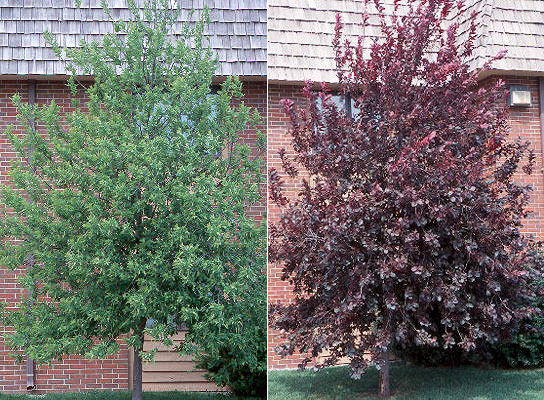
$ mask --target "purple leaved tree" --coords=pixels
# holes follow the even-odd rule
[[[514,180],[516,173],[531,173],[534,158],[526,142],[509,138],[504,83],[481,85],[478,72],[469,67],[478,26],[476,14],[467,15],[462,3],[451,0],[423,0],[401,12],[398,1],[392,16],[375,0],[382,36],[370,46],[370,56],[365,54],[363,36],[355,46],[342,40],[342,22],[338,15],[334,45],[341,93],[352,102],[356,112],[350,115],[333,101],[325,84],[317,93],[309,81],[303,91],[309,107],[302,109],[289,100],[282,101],[291,122],[293,157],[282,151],[283,171],[269,170],[270,197],[283,208],[280,221],[271,226],[270,261],[283,264],[283,278],[294,286],[295,301],[271,306],[271,327],[287,332],[286,342],[277,350],[285,356],[298,350],[308,355],[301,367],[313,360],[317,368],[336,364],[340,358],[349,357],[351,377],[358,378],[371,365],[380,369],[380,396],[390,397],[388,362],[392,345],[400,343],[461,349],[469,353],[481,344],[506,340],[524,318],[537,311],[530,306],[535,294],[532,283],[541,276],[542,264],[537,244],[519,231],[527,214],[530,187]],[[295,177],[301,169],[312,176],[295,199],[287,197],[281,187],[287,177]],[[465,18],[469,25],[462,40],[459,22]],[[484,70],[504,55],[500,54],[486,62]],[[368,25],[368,15],[363,15],[363,27]]]

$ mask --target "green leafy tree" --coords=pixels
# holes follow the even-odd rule
[[[242,83],[236,78],[228,78],[216,93],[212,91],[212,79],[219,62],[206,44],[207,10],[194,23],[184,23],[174,41],[171,34],[179,13],[165,1],[154,0],[141,9],[130,0],[131,20],[113,22],[114,32],[98,42],[82,42],[79,49],[61,49],[50,34],[49,38],[59,57],[68,60],[73,111],[64,113],[55,101],[40,107],[23,103],[18,95],[13,98],[20,122],[27,128],[20,136],[11,127],[5,131],[22,160],[11,167],[12,184],[2,187],[3,214],[0,224],[0,264],[16,269],[32,258],[34,264],[22,279],[23,287],[32,289],[15,311],[3,310],[3,323],[14,327],[14,332],[6,337],[11,346],[22,349],[37,362],[47,362],[72,353],[100,359],[117,352],[122,340],[135,350],[133,399],[141,399],[141,359],[152,359],[153,351],[143,352],[144,333],[169,345],[169,338],[183,324],[188,330],[185,345],[177,350],[195,354],[197,359],[218,353],[219,340],[232,340],[244,367],[263,368],[254,350],[267,345],[250,337],[248,333],[265,327],[264,226],[248,216],[247,207],[259,201],[262,164],[256,152],[239,141],[239,132],[259,122],[258,112],[242,103]],[[94,76],[92,85],[83,85],[75,77],[82,74]],[[86,93],[86,102],[76,100],[81,89]]]

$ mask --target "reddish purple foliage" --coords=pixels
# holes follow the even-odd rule
[[[482,343],[506,339],[519,322],[535,311],[530,305],[535,295],[531,283],[541,276],[542,264],[536,243],[519,233],[523,218],[528,215],[529,187],[513,180],[517,172],[531,173],[534,158],[525,141],[508,139],[507,113],[504,107],[505,88],[502,82],[485,88],[478,81],[478,71],[471,71],[468,61],[473,54],[476,15],[467,16],[472,22],[469,36],[459,46],[459,24],[451,23],[444,29],[447,18],[464,12],[462,5],[452,0],[424,0],[404,16],[386,17],[377,0],[383,38],[372,45],[370,57],[363,58],[362,37],[354,48],[342,41],[342,24],[338,15],[334,43],[342,93],[354,99],[359,113],[353,119],[331,101],[326,87],[316,94],[310,81],[303,90],[310,107],[299,110],[291,100],[282,102],[291,121],[292,144],[296,155],[290,160],[282,153],[287,175],[296,175],[295,165],[309,172],[314,179],[290,202],[282,192],[282,179],[278,171],[270,170],[270,197],[283,208],[281,220],[271,227],[270,261],[284,264],[283,279],[293,283],[296,298],[292,303],[271,305],[271,326],[287,333],[287,343],[277,350],[286,356],[298,349],[309,355],[302,366],[326,350],[329,355],[317,367],[332,365],[345,355],[351,359],[351,375],[356,378],[370,365],[380,365],[384,353],[395,343],[449,347],[458,346],[468,352]]]

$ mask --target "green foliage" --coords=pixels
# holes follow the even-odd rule
[[[241,318],[240,325],[235,329],[228,331],[218,329],[208,336],[206,342],[206,351],[201,353],[197,365],[208,370],[210,379],[221,386],[229,386],[237,395],[266,397],[266,314],[261,311],[266,305],[266,298],[257,293],[254,294],[239,302],[229,311]],[[255,282],[255,291],[262,286],[265,282],[261,283]],[[266,281],[266,277],[263,273],[259,279]]]
[[[519,368],[535,368],[544,366],[544,317],[541,312],[536,314],[523,325],[520,330],[515,334],[510,342],[494,346],[489,350],[489,355],[493,363],[500,366]],[[544,306],[544,297],[539,297],[535,302],[534,306],[541,310]],[[538,283],[542,288],[542,282]]]
[[[12,347],[22,348],[34,359],[43,363],[70,353],[102,358],[117,351],[120,339],[140,350],[144,322],[151,318],[156,323],[145,331],[166,344],[181,322],[191,331],[186,338],[193,345],[184,350],[196,354],[214,350],[214,337],[247,340],[243,334],[260,330],[240,312],[240,304],[252,303],[254,315],[265,314],[265,268],[263,224],[256,223],[246,212],[248,206],[259,201],[262,163],[247,145],[239,143],[238,132],[255,125],[259,118],[257,112],[242,102],[242,86],[238,78],[228,78],[216,94],[212,93],[212,78],[218,65],[204,38],[207,13],[194,23],[185,23],[176,41],[167,38],[178,15],[165,2],[151,1],[143,14],[131,1],[132,20],[114,22],[114,34],[106,35],[101,44],[81,42],[80,49],[64,51],[51,42],[57,53],[68,59],[73,111],[65,112],[54,101],[41,107],[24,104],[18,96],[12,98],[26,131],[21,136],[11,127],[6,132],[22,161],[14,163],[10,173],[14,185],[1,188],[2,203],[0,263],[15,269],[26,263],[30,253],[36,261],[21,282],[31,290],[17,310],[3,310],[3,323],[16,329],[6,337]],[[94,84],[83,84],[74,77],[83,73],[94,76]],[[239,352],[254,351],[257,346],[243,344],[238,346]],[[88,101],[76,100],[83,90]]]
[[[514,367],[535,368],[544,366],[544,336],[541,331],[528,334],[518,334],[510,343],[498,346],[497,351],[498,353],[495,357],[495,362],[500,365],[504,365],[510,367]],[[539,329],[542,329],[542,325],[540,325]]]

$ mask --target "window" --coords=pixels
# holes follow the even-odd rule
[[[188,104],[184,107],[173,98],[169,97],[162,103],[148,104],[146,108],[135,112],[135,123],[142,136],[156,137],[157,135],[161,135],[172,141],[174,133],[181,132],[192,146],[196,145],[196,139],[193,135],[195,125],[201,123],[208,124],[210,130],[214,129],[214,125],[217,118],[218,111],[218,107],[215,101],[207,102],[203,101]],[[206,97],[207,101],[217,96],[219,89],[217,86],[212,86]]]
[[[338,106],[344,108],[348,116],[354,118],[358,116],[360,112],[355,106],[355,101],[350,94],[345,95],[337,92],[331,93],[331,98],[332,102]],[[319,100],[318,107],[321,108],[321,100]]]

